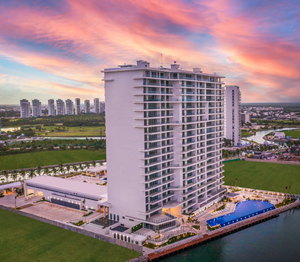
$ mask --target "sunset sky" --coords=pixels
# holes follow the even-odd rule
[[[0,0],[0,104],[18,104],[20,99],[40,99],[44,105],[49,98],[73,99],[78,96],[83,99],[104,98],[104,93],[101,70],[141,59],[150,61],[152,66],[160,66],[162,55],[165,68],[175,60],[182,68],[190,70],[194,67],[200,67],[204,72],[220,74],[226,76],[225,83],[239,85],[242,92],[242,102],[300,102],[300,1],[258,0],[126,0]]]

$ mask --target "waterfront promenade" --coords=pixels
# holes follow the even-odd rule
[[[279,215],[279,214],[295,207],[300,206],[300,202],[297,198],[296,202],[268,212],[236,223],[207,233],[203,235],[201,234],[179,242],[169,245],[153,252],[148,254],[148,257],[150,261],[169,255],[174,253],[194,246],[229,234],[239,230],[267,220]]]

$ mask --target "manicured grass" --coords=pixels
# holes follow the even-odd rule
[[[284,131],[285,135],[287,136],[291,136],[292,138],[296,138],[300,137],[300,131],[296,130],[291,130],[293,131]]]
[[[42,128],[47,130],[40,131],[36,131],[36,136],[53,137],[86,137],[95,136],[99,137],[100,135],[100,130],[102,130],[102,136],[105,136],[105,126],[89,126],[79,127],[81,126],[73,127],[64,127],[60,125],[57,125],[53,126],[45,126]]]
[[[273,163],[266,163],[247,161],[237,161],[233,162],[229,162],[225,163],[224,171],[224,177],[225,185],[231,185],[233,179],[233,184],[235,184],[235,179],[237,176],[237,185],[241,187],[251,188],[256,189],[267,190],[279,192],[285,192],[285,186],[291,186],[291,192],[294,194],[300,194],[300,166],[296,165],[281,164]]]
[[[253,133],[245,131],[242,130],[241,133],[242,137],[247,137],[253,135]]]
[[[114,261],[112,262],[125,261],[142,255],[137,252],[83,235],[41,222],[34,219],[30,218],[0,209],[0,230],[1,234],[0,243],[0,248],[1,260],[20,261],[101,261]]]
[[[66,150],[54,151],[38,152],[19,154],[3,156],[0,156],[0,170],[8,170],[26,168],[35,167],[39,165],[41,166],[45,166],[59,164],[79,162],[89,161],[96,160],[101,160],[106,159],[106,154],[105,149],[102,149],[98,151],[86,150]]]

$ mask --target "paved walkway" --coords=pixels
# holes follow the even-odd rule
[[[0,205],[4,205],[3,206],[15,208],[15,197],[16,193],[14,193],[10,194],[5,196],[6,197],[0,198]],[[29,204],[33,204],[36,201],[41,199],[42,198],[41,196],[33,197],[29,199],[28,199],[23,196],[21,196],[16,199],[16,201],[17,207],[24,206]]]

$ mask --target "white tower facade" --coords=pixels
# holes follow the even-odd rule
[[[48,102],[48,116],[54,116],[55,114],[55,108],[54,99],[49,99]]]
[[[94,101],[94,111],[96,114],[100,114],[100,103],[99,98],[95,98]]]
[[[128,226],[132,226],[140,222],[146,227],[154,230],[174,226],[176,220],[182,214],[203,209],[220,199],[226,189],[222,187],[223,182],[222,155],[222,140],[224,136],[224,97],[222,76],[214,74],[205,74],[197,68],[192,71],[181,70],[177,64],[172,64],[170,68],[155,68],[145,61],[138,61],[136,65],[126,65],[115,68],[104,70],[106,115],[106,127],[108,186],[109,219],[120,221]]]
[[[41,102],[37,99],[33,99],[32,102],[32,115],[33,117],[37,117],[42,115]]]
[[[239,144],[241,140],[241,93],[239,87],[239,86],[232,85],[225,86],[225,138],[228,139],[232,140],[233,144],[235,146]]]
[[[31,117],[31,113],[30,102],[28,100],[24,99],[20,100],[20,114],[21,118],[27,118]]]
[[[65,99],[66,111],[66,115],[73,115],[74,113],[74,105],[72,100],[68,99],[66,101]]]
[[[84,103],[84,112],[86,113],[90,113],[90,100],[85,100]]]
[[[57,100],[56,101],[56,115],[65,115],[65,104],[63,100],[59,99]]]
[[[81,113],[80,100],[80,98],[76,98],[75,101],[75,114],[77,115]]]

